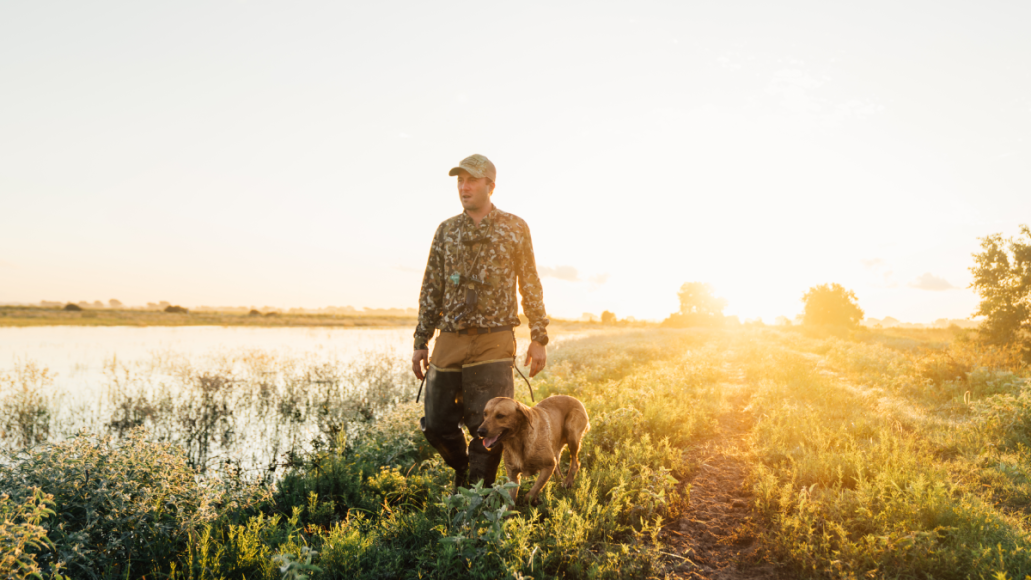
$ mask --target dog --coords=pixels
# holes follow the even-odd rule
[[[578,455],[583,436],[590,428],[588,415],[582,402],[572,396],[557,395],[546,398],[532,408],[509,397],[495,397],[485,405],[484,420],[476,432],[488,449],[503,443],[503,456],[508,476],[518,484],[522,473],[538,473],[538,478],[526,497],[530,503],[536,504],[538,494],[556,470],[562,475],[559,462],[563,447],[568,445],[570,452],[570,465],[563,484],[567,489],[571,486],[580,466]],[[514,502],[519,491],[517,487],[509,491]]]

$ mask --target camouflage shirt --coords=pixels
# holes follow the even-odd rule
[[[425,348],[435,329],[454,331],[469,327],[519,326],[516,285],[521,295],[523,311],[529,320],[532,339],[546,345],[548,320],[545,310],[541,282],[537,273],[529,228],[523,219],[492,207],[491,212],[481,220],[478,227],[465,212],[441,223],[434,236],[419,298],[419,316],[414,341],[416,350]],[[467,295],[476,292],[476,306],[467,308]]]

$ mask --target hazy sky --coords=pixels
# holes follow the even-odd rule
[[[529,222],[551,315],[571,317],[608,308],[621,317],[662,318],[677,307],[676,290],[685,281],[710,282],[741,318],[795,316],[808,286],[833,281],[854,289],[868,316],[917,321],[969,316],[977,306],[968,271],[979,237],[999,231],[1011,236],[1031,218],[1031,10],[1029,2],[627,2],[623,3],[239,2],[60,2],[7,0],[0,7],[0,302],[54,300],[168,301],[188,305],[415,307],[430,240],[438,222],[461,211],[450,168],[471,152],[486,154],[499,168],[495,204]]]

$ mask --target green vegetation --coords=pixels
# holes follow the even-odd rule
[[[780,565],[786,578],[1023,578],[1031,573],[1031,391],[1019,349],[979,344],[976,331],[948,330],[841,331],[803,325],[786,329],[630,330],[559,344],[535,386],[539,397],[557,393],[575,395],[586,404],[592,423],[581,452],[583,467],[572,490],[550,482],[537,507],[509,502],[504,479],[492,489],[472,488],[450,496],[450,472],[414,427],[422,409],[408,400],[410,384],[384,380],[405,392],[404,402],[385,404],[375,419],[319,437],[320,443],[293,457],[286,472],[268,480],[230,469],[199,479],[193,476],[189,446],[160,441],[170,435],[134,428],[100,438],[85,436],[36,446],[0,469],[4,513],[22,510],[0,532],[0,541],[14,536],[11,525],[36,526],[21,561],[48,574],[59,561],[76,578],[659,578],[691,569],[692,554],[670,555],[665,530],[691,509],[691,477],[703,467],[688,460],[727,414],[743,418],[758,559]]]
[[[1023,237],[1004,239],[1001,234],[993,234],[981,239],[982,251],[974,254],[975,264],[970,269],[974,276],[973,286],[982,297],[977,314],[986,317],[981,329],[986,342],[998,345],[1019,344],[1026,360],[1031,361],[1031,228],[1025,225],[1020,227]]]
[[[1013,353],[979,346],[963,332],[942,343],[935,340],[941,333],[878,334],[861,331],[847,340],[767,332],[742,353],[748,379],[756,387],[752,407],[764,417],[754,429],[756,506],[771,526],[763,541],[773,557],[790,563],[799,573],[816,577],[967,578],[1023,577],[1031,572],[1031,546],[1025,514],[1031,487],[1027,474],[1026,450],[1013,435],[1013,425],[1020,422],[1028,369],[1017,366]]]
[[[135,429],[122,439],[80,437],[66,442],[37,446],[0,471],[0,486],[28,490],[37,485],[54,496],[56,518],[42,522],[56,548],[41,551],[42,561],[93,569],[96,577],[279,578],[282,570],[324,578],[439,577],[645,577],[661,573],[665,557],[657,536],[662,523],[678,516],[688,501],[688,490],[677,484],[690,470],[681,450],[705,434],[725,403],[717,388],[722,372],[720,349],[701,335],[652,331],[585,340],[555,350],[549,377],[536,383],[539,396],[563,392],[580,396],[591,412],[592,430],[580,454],[584,467],[573,489],[566,490],[554,483],[545,488],[540,507],[507,505],[504,483],[491,490],[474,489],[450,498],[450,473],[414,427],[421,410],[413,403],[402,404],[370,428],[298,458],[287,474],[264,497],[238,473],[201,482],[185,477],[189,463],[185,448],[151,441],[155,434]],[[97,538],[122,538],[102,547]]]

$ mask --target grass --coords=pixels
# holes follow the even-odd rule
[[[1031,547],[1024,504],[1031,482],[1019,470],[1007,471],[1005,465],[1019,465],[1023,448],[1015,431],[1003,429],[1023,417],[1022,398],[1027,386],[1021,377],[1004,368],[1013,359],[953,336],[951,343],[863,333],[846,338],[767,333],[745,352],[742,362],[756,391],[751,406],[764,417],[752,434],[757,462],[753,474],[758,509],[771,526],[763,539],[766,549],[801,575],[834,578],[880,577],[897,578],[1022,578],[1031,572]]]
[[[88,309],[78,312],[65,311],[60,308],[29,306],[0,306],[0,327],[59,326],[238,326],[261,327],[359,327],[382,326],[415,326],[415,317],[330,314],[303,314],[277,313],[273,316],[251,316],[244,312],[197,311],[186,313],[167,313],[160,310],[118,309]]]
[[[662,542],[662,526],[683,516],[690,505],[691,450],[711,436],[724,413],[746,413],[753,418],[746,445],[760,555],[794,578],[1023,578],[1031,573],[1031,400],[1026,369],[1010,352],[981,347],[964,331],[841,331],[756,328],[726,330],[630,330],[571,341],[551,349],[548,369],[534,381],[538,399],[551,394],[574,394],[586,404],[592,427],[581,450],[582,469],[572,489],[549,483],[538,506],[509,503],[504,477],[495,487],[449,495],[451,474],[414,427],[422,410],[409,400],[414,385],[386,362],[363,369],[312,368],[282,359],[235,361],[221,369],[186,365],[177,387],[187,392],[167,404],[146,394],[150,375],[126,381],[120,400],[195,420],[187,423],[128,414],[117,429],[58,440],[59,429],[18,431],[17,443],[36,443],[0,468],[5,514],[0,538],[26,537],[23,561],[48,573],[59,563],[76,578],[664,578],[675,568]],[[248,409],[270,416],[269,429],[300,416],[319,442],[293,453],[287,469],[267,478],[228,468],[197,478],[199,450],[195,432],[222,433],[224,417],[199,412],[204,409]],[[46,372],[37,368],[7,379],[7,388],[22,393],[4,417],[60,417],[45,395]],[[356,393],[368,393],[376,411],[364,418]],[[739,387],[731,400],[724,387],[732,372]],[[318,419],[329,406],[347,421]],[[272,404],[262,408],[262,383]],[[526,389],[517,387],[518,398],[530,402]],[[230,444],[219,453],[241,453]]]

